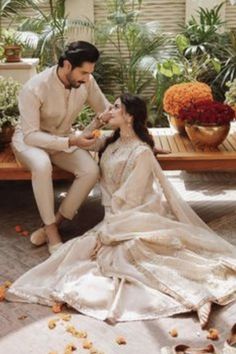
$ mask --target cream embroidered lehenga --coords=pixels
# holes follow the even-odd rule
[[[165,177],[150,148],[139,140],[134,139],[124,145],[119,138],[115,143],[109,145],[101,157],[101,180],[102,202],[105,208],[105,219],[82,236],[71,240],[63,245],[59,250],[43,263],[30,270],[13,283],[7,294],[7,300],[37,303],[51,305],[56,301],[65,302],[82,313],[102,320],[127,321],[157,318],[192,311],[197,311],[212,302],[224,305],[236,299],[236,249],[209,229],[206,225],[180,197]]]

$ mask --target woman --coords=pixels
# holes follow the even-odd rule
[[[102,202],[105,208],[105,216],[103,221],[82,236],[71,240],[62,246],[47,260],[26,273],[16,281],[8,291],[7,299],[13,301],[33,302],[51,306],[55,302],[65,302],[80,312],[102,320],[119,321],[126,321],[158,318],[191,311],[197,311],[202,328],[207,324],[212,302],[226,305],[236,298],[236,251],[234,247],[212,232],[184,201],[176,193],[164,175],[153,154],[154,143],[146,127],[147,113],[145,104],[140,98],[125,93],[116,101],[112,110],[112,117],[109,124],[115,130],[114,135],[106,140],[98,139],[95,149],[100,150],[100,156]]]

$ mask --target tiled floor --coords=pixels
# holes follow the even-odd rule
[[[191,314],[158,320],[117,324],[113,326],[79,314],[72,311],[72,323],[79,329],[87,330],[90,339],[94,342],[95,346],[106,354],[158,354],[162,346],[184,343],[199,346],[211,342],[206,339],[207,331],[201,331],[196,316]],[[13,280],[30,268],[47,258],[48,254],[46,247],[34,248],[29,242],[28,238],[18,235],[14,230],[15,224],[20,224],[30,232],[39,226],[40,222],[32,194],[30,182],[0,182],[0,283],[5,280]],[[74,338],[65,331],[65,323],[61,320],[55,329],[49,330],[47,324],[49,319],[55,318],[50,309],[46,307],[35,305],[1,302],[0,307],[0,354],[47,354],[54,350],[59,354],[63,353],[67,344],[74,343],[78,349],[74,353],[88,353],[89,351],[82,348],[82,341]],[[217,228],[217,219],[225,215],[236,214],[236,173],[216,173],[200,174],[180,172],[176,172],[167,174],[180,193],[206,222],[210,222]],[[95,190],[95,195],[91,196],[71,223],[65,223],[61,231],[65,240],[80,234],[98,222],[103,217],[103,211],[99,203],[99,197]],[[236,322],[236,303],[223,308],[215,307],[209,326],[219,328],[221,335],[220,340],[214,344],[220,349],[232,324]],[[221,230],[225,237],[236,243],[236,217],[226,219],[221,226]],[[60,193],[66,191],[67,187],[62,181],[55,184],[58,203]],[[114,341],[119,334],[127,338],[127,345],[119,346]],[[171,337],[168,332],[173,328],[177,328],[179,335],[176,339]],[[24,319],[18,319],[23,315],[28,316]]]

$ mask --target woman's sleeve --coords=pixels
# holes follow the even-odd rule
[[[143,203],[145,199],[147,193],[147,189],[149,189],[152,183],[153,179],[152,167],[153,165],[153,154],[151,150],[146,146],[136,157],[133,163],[129,165],[129,161],[126,166],[126,171],[124,171],[124,175],[128,175],[126,179],[122,184],[118,190],[113,194],[112,199],[112,208],[114,211],[125,210],[131,209],[137,207]]]

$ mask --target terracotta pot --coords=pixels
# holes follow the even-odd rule
[[[14,134],[14,127],[10,126],[3,126],[2,129],[2,131],[0,131],[0,149],[2,149],[9,145],[11,143],[13,132]]]
[[[4,55],[6,58],[6,62],[20,62],[21,60],[21,53],[22,49],[21,46],[17,45],[6,45],[4,48]]]
[[[187,135],[185,129],[185,122],[182,120],[176,117],[169,115],[168,114],[168,118],[171,126],[174,127],[175,130],[181,135],[185,135],[185,136]]]
[[[195,146],[200,147],[198,148],[211,147],[215,148],[219,145],[224,141],[228,134],[230,129],[230,124],[222,125],[218,126],[216,125],[205,125],[203,126],[185,123],[185,129],[189,138]]]

